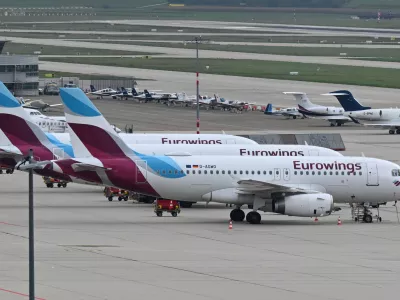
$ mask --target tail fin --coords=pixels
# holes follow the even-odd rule
[[[273,108],[272,104],[270,103],[269,102],[264,112],[264,114],[265,114],[267,115],[272,114]]]
[[[90,85],[90,88],[91,92],[95,92],[96,90],[97,89],[93,86],[95,85]]]
[[[121,87],[122,93],[123,95],[127,95],[128,94],[127,90],[123,87]]]
[[[66,156],[72,157],[74,155],[71,146],[62,143],[50,135],[46,135],[39,126],[32,122],[30,117],[23,107],[21,105],[9,91],[1,81],[0,84],[0,130],[2,130],[9,143],[18,149],[23,155],[27,155],[30,149],[34,149],[34,155],[36,160],[49,160],[54,159],[54,157],[62,158]]]
[[[353,96],[350,91],[344,90],[338,90],[340,91],[329,92],[331,93],[323,94],[324,95],[330,95],[335,96],[345,111],[357,111],[371,109],[371,107],[366,107],[360,104]]]
[[[308,97],[306,93],[300,92],[284,92],[284,94],[288,94],[293,95],[296,101],[296,103],[299,107],[300,108],[308,109],[312,107],[313,107],[317,106],[311,102]]]
[[[132,95],[134,96],[138,96],[138,94],[135,88],[136,87],[132,87]]]
[[[61,88],[59,93],[64,104],[64,108],[67,122],[69,123],[70,129],[71,142],[75,152],[75,156],[80,158],[91,157],[102,159],[124,157],[132,155],[132,151],[118,135],[112,127],[99,111],[81,90],[77,88],[71,88],[67,89]]]

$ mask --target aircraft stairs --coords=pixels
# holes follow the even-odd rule
[[[375,220],[377,222],[381,222],[382,220],[379,213],[379,205],[375,206],[371,206],[370,203],[352,203],[351,206],[352,219],[356,222],[371,223]],[[377,210],[377,214],[373,215],[373,211],[375,209]]]

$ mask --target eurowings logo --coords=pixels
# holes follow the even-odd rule
[[[398,180],[394,180],[393,182],[395,186],[399,186],[400,185],[400,181]]]

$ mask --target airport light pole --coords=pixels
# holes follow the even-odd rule
[[[33,169],[29,167],[29,300],[35,300],[35,278],[34,257],[34,213],[33,190]],[[33,151],[31,148],[29,151],[29,164],[33,163]]]
[[[196,120],[197,134],[200,134],[200,120],[199,101],[199,44],[201,44],[205,42],[208,42],[209,41],[201,38],[203,37],[200,36],[196,37],[192,40],[187,42],[191,43],[195,43],[196,45],[196,103],[197,107],[196,116]]]

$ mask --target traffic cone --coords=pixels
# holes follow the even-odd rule
[[[233,229],[232,220],[230,220],[229,225],[229,229]]]
[[[315,216],[314,222],[318,222],[318,218],[316,217]]]
[[[340,217],[340,215],[338,218],[337,225],[342,225],[342,223]]]

